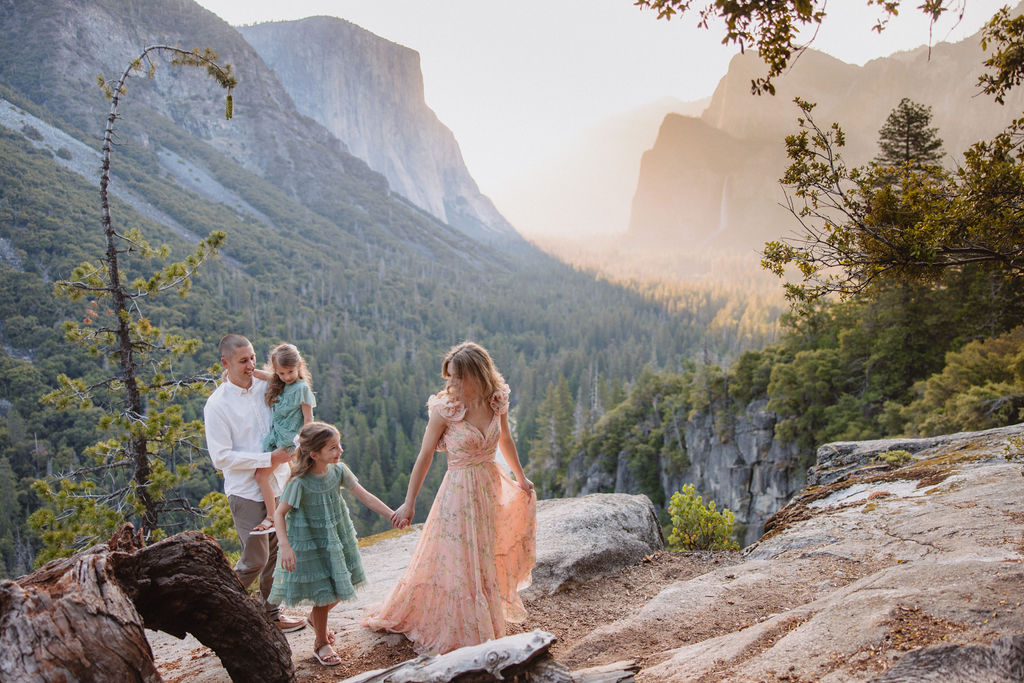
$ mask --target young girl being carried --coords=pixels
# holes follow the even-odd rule
[[[271,430],[264,439],[263,448],[267,451],[283,448],[291,449],[294,445],[294,439],[303,426],[313,421],[313,409],[316,405],[310,374],[297,348],[293,344],[283,343],[271,349],[269,361],[263,370],[254,371],[254,376],[269,382],[265,398],[267,405],[273,408],[273,420]],[[263,496],[267,511],[265,519],[252,530],[251,535],[268,534],[274,532],[275,498],[271,484],[272,468],[260,468],[255,471],[254,477]]]
[[[527,614],[517,591],[528,586],[535,560],[536,500],[532,483],[525,477],[508,425],[509,389],[486,350],[471,341],[453,347],[442,363],[442,377],[448,380],[445,389],[428,400],[429,419],[408,486],[405,502],[391,518],[397,527],[406,526],[414,515],[416,498],[436,451],[447,451],[447,469],[405,573],[381,604],[368,609],[362,623],[372,629],[405,633],[420,652],[442,653],[505,635],[506,622],[522,622]],[[498,466],[495,458],[498,447],[515,481]]]
[[[276,569],[269,599],[272,603],[292,606],[313,604],[310,619],[315,631],[314,656],[324,666],[335,666],[341,661],[331,645],[332,637],[327,628],[328,611],[340,601],[355,597],[355,586],[365,582],[355,531],[345,502],[340,495],[340,488],[345,487],[363,504],[384,517],[391,518],[395,512],[374,495],[364,489],[346,465],[339,462],[343,451],[338,430],[329,424],[314,421],[302,428],[292,474],[284,488],[275,515],[281,565]]]

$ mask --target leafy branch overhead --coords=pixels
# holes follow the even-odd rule
[[[61,410],[101,409],[99,426],[109,437],[85,449],[89,463],[52,479],[37,480],[32,488],[47,505],[33,513],[29,523],[41,535],[46,546],[38,560],[43,561],[75,551],[109,536],[124,521],[135,520],[149,539],[161,536],[161,516],[173,512],[195,513],[185,498],[172,495],[175,485],[191,471],[192,457],[201,447],[201,422],[186,420],[182,400],[203,390],[212,379],[206,376],[181,376],[175,362],[196,352],[199,341],[161,330],[142,310],[150,297],[172,290],[185,297],[200,266],[217,253],[227,235],[217,230],[198,242],[182,260],[172,262],[169,246],[152,247],[137,228],[120,231],[113,226],[108,192],[115,125],[126,82],[134,74],[144,71],[150,79],[156,71],[150,55],[167,54],[172,65],[203,68],[227,92],[226,117],[232,116],[231,92],[237,83],[229,66],[219,66],[214,51],[156,45],[145,48],[112,86],[102,77],[98,83],[111,102],[103,141],[100,186],[101,222],[106,249],[98,263],[84,262],[74,269],[69,278],[56,282],[55,293],[73,302],[87,301],[81,321],[65,322],[66,338],[107,361],[114,372],[92,383],[60,374],[57,388],[43,399]],[[127,269],[141,260],[161,260],[165,264],[147,277],[129,278]]]

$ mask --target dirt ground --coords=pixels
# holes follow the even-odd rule
[[[669,650],[739,630],[818,597],[823,589],[827,592],[879,570],[886,562],[861,563],[826,557],[793,569],[801,575],[784,587],[767,581],[730,593],[728,599],[701,613],[700,618],[657,630],[639,629],[615,636],[613,642],[581,643],[588,635],[639,610],[668,585],[743,562],[739,552],[706,552],[674,553],[663,550],[611,576],[564,588],[555,594],[527,599],[528,620],[510,627],[509,634],[541,629],[557,636],[550,652],[573,671],[629,659],[646,669],[664,660]],[[367,671],[389,667],[418,656],[404,636],[394,634],[362,655],[348,650],[340,633],[337,648],[344,662],[331,668],[320,666],[310,654],[312,632],[308,629],[289,636],[298,681],[323,683],[340,681]],[[894,617],[888,640],[879,648],[890,652],[870,651],[855,659],[835,662],[833,666],[856,672],[879,673],[892,664],[894,653],[940,641],[952,634],[962,635],[966,626],[932,617],[909,606]],[[159,671],[168,683],[208,683],[228,680],[212,651],[202,646],[178,649],[172,656],[157,657]],[[801,623],[795,618],[786,621],[749,651],[748,657],[768,647]],[[712,673],[709,680],[731,680],[730,664]],[[221,671],[221,678],[195,674],[212,669]],[[792,674],[780,674],[776,681],[803,680]]]
[[[578,641],[600,626],[612,623],[643,606],[669,584],[742,561],[738,552],[703,552],[681,553],[659,552],[639,564],[626,568],[617,574],[566,588],[551,596],[538,597],[525,602],[529,617],[525,623],[510,626],[509,634],[541,629],[554,634],[558,640],[550,650],[556,658],[575,669],[606,663],[602,661],[571,661],[564,656]],[[404,637],[394,636],[394,644],[376,646],[369,654],[355,659],[346,658],[341,665],[327,669],[318,665],[312,658],[299,654],[296,658],[297,680],[321,683],[341,680],[368,670],[384,668],[415,657],[411,644]],[[634,641],[621,643],[620,651],[633,654],[611,658],[608,662],[626,658],[638,659],[643,663],[664,649],[662,640],[638,633]],[[755,606],[751,606],[752,614],[760,610]]]
[[[551,650],[555,657],[575,669],[628,658],[650,665],[665,647],[665,639],[649,633],[637,633],[634,640],[621,642],[612,657],[604,656],[601,661],[591,657],[568,658],[567,654],[576,643],[597,628],[614,622],[640,608],[671,583],[688,579],[741,561],[739,552],[700,552],[682,553],[658,552],[638,564],[624,569],[617,574],[564,588],[554,595],[536,597],[525,602],[528,613],[527,622],[510,626],[509,634],[540,629],[556,635],[557,641]],[[318,683],[336,682],[369,670],[388,667],[418,656],[404,636],[394,635],[361,656],[351,656],[339,642],[338,650],[343,660],[342,664],[328,668],[319,665],[305,647],[308,633],[289,634],[289,641],[293,648],[297,680]],[[168,683],[185,683],[195,679],[196,664],[206,660],[217,669],[217,658],[208,648],[197,646],[190,649],[178,649],[173,657],[157,657],[159,671]],[[690,637],[683,641],[674,641],[676,646],[712,631],[717,627],[695,629],[691,623],[686,630]],[[748,610],[752,618],[765,611],[763,605],[751,604]],[[719,627],[729,631],[736,622],[732,621]]]

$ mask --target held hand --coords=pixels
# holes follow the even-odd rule
[[[390,518],[393,528],[400,529],[404,528],[404,520],[398,517],[397,513],[393,513]]]
[[[283,463],[287,463],[291,460],[292,452],[283,448],[279,448],[271,452],[271,465],[275,467]]]
[[[410,522],[414,515],[414,505],[403,504],[396,510],[394,512],[391,517],[392,524],[397,528],[404,528],[409,525]]]
[[[290,572],[295,571],[296,561],[296,555],[290,546],[280,550],[281,564],[282,568]]]
[[[534,485],[532,481],[525,477],[525,474],[521,480],[516,480],[517,485],[524,491],[528,493],[534,490]]]

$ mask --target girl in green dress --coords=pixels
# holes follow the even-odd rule
[[[335,666],[341,661],[331,645],[332,638],[327,629],[327,614],[339,601],[354,598],[356,586],[365,582],[355,531],[345,502],[340,495],[340,488],[345,487],[368,508],[389,519],[395,512],[374,495],[364,489],[346,465],[339,461],[343,451],[338,430],[329,424],[313,422],[302,428],[292,474],[283,491],[275,515],[279,547],[280,565],[275,571],[269,602],[291,606],[313,604],[310,619],[315,632],[314,657],[324,666]]]
[[[293,344],[281,343],[271,350],[268,365],[263,369],[253,374],[269,383],[264,400],[273,410],[272,428],[263,441],[263,450],[272,451],[278,448],[293,449],[295,438],[303,426],[313,421],[313,409],[316,405],[310,374],[297,348]],[[275,496],[271,481],[275,468],[259,468],[253,474],[266,504],[266,518],[251,531],[250,535],[268,534],[274,532]]]

